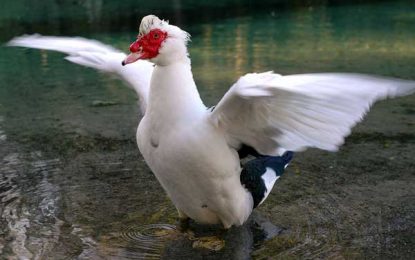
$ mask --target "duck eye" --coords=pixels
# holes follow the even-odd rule
[[[158,39],[160,37],[159,33],[155,33],[153,36],[154,39]]]

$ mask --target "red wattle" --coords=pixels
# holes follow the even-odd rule
[[[159,50],[163,42],[167,37],[167,33],[159,29],[154,29],[145,35],[140,36],[137,40],[132,43],[129,48],[131,53],[135,53],[140,52],[140,58],[138,59],[150,59],[155,57],[159,54]]]
[[[134,42],[130,45],[130,46],[129,48],[130,52],[135,53],[133,52],[138,52],[140,47],[140,45],[138,41],[138,40]]]

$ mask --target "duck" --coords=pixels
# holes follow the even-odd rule
[[[384,99],[412,94],[415,90],[415,81],[352,73],[319,73],[288,75],[281,75],[273,72],[249,73],[240,77],[229,89],[215,107],[209,108],[202,101],[193,78],[187,45],[190,39],[190,34],[178,27],[153,15],[142,17],[137,38],[130,46],[128,54],[100,42],[79,37],[63,37],[32,35],[25,35],[12,39],[7,45],[64,52],[68,61],[105,72],[116,74],[128,84],[138,95],[142,118],[137,129],[136,138],[138,147],[145,161],[177,209],[179,219],[183,221],[193,220],[202,224],[220,224],[226,229],[244,224],[254,209],[264,202],[275,184],[293,158],[294,153],[302,152],[309,148],[315,148],[333,152],[338,150],[355,125],[362,120],[374,102]],[[248,162],[240,163],[248,158]]]

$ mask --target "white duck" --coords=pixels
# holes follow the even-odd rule
[[[289,152],[282,157],[268,157],[279,155],[286,151],[303,151],[310,146],[330,151],[336,151],[355,124],[359,122],[375,101],[385,98],[410,94],[415,91],[415,82],[355,74],[324,73],[282,76],[271,72],[247,74],[239,79],[230,89],[214,109],[207,109],[200,97],[193,78],[186,45],[190,34],[150,14],[142,19],[137,39],[130,47],[131,53],[127,56],[121,52],[96,41],[79,38],[24,36],[13,39],[8,45],[54,50],[69,54],[66,60],[103,71],[116,73],[129,83],[139,95],[143,116],[137,131],[137,144],[145,160],[175,205],[181,219],[191,218],[200,223],[222,223],[225,228],[243,224],[256,206],[264,200],[291,157]],[[252,151],[268,156],[260,157],[242,169],[238,152],[243,147],[250,147]]]

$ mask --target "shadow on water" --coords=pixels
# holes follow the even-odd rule
[[[134,137],[139,118],[138,107],[133,93],[116,79],[66,62],[61,54],[34,50],[0,48],[0,216],[0,256],[11,259],[106,259],[110,258],[221,259],[266,259],[270,257],[319,258],[410,258],[414,255],[415,205],[413,162],[415,120],[413,110],[414,96],[381,103],[375,106],[364,123],[359,125],[339,153],[331,154],[311,150],[298,155],[267,200],[258,210],[249,224],[223,233],[193,225],[194,234],[178,234],[175,226],[177,215],[173,206],[139,154]],[[149,13],[161,15],[192,33],[190,51],[194,75],[202,96],[208,106],[215,104],[231,84],[241,75],[247,72],[273,70],[280,73],[293,73],[327,71],[348,71],[378,74],[415,79],[415,7],[413,1],[362,1],[358,4],[346,4],[342,1],[280,1],[223,1],[217,6],[199,1],[154,2],[93,0],[83,1],[6,1],[0,11],[0,41],[4,42],[17,35],[36,32],[45,34],[78,35],[97,39],[124,50],[135,35],[138,18]],[[226,247],[218,251],[193,247],[202,244],[195,238],[208,237],[218,233]],[[268,240],[261,229],[271,234]],[[257,228],[253,222],[260,222],[262,227]]]

